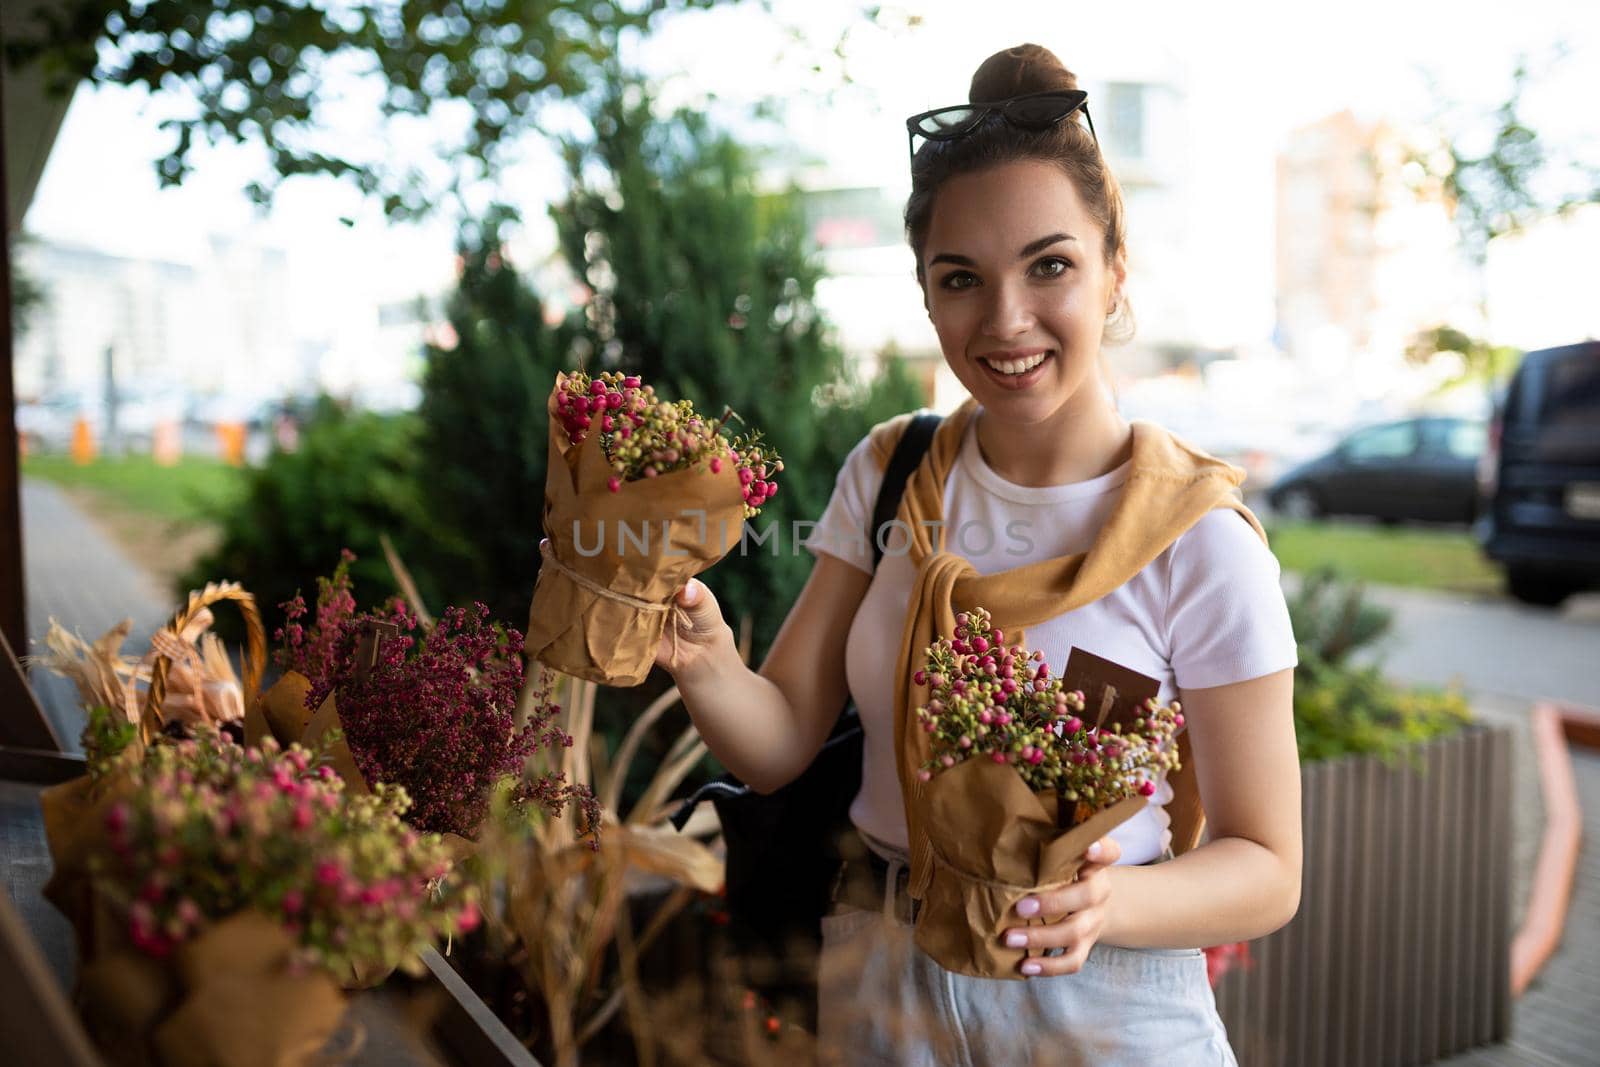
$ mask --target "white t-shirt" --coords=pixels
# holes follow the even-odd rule
[[[1025,630],[1025,647],[1042,651],[1054,674],[1064,669],[1071,647],[1082,648],[1160,681],[1159,700],[1176,700],[1179,688],[1204,688],[1253,679],[1297,665],[1296,647],[1279,579],[1279,564],[1243,516],[1227,508],[1211,511],[1126,584],[1099,600]],[[1023,487],[1002,479],[982,459],[972,419],[945,487],[946,549],[964,556],[980,574],[996,573],[1038,561],[1086,551],[1119,499],[1131,462],[1090,481],[1046,487]],[[893,677],[915,575],[900,529],[887,534],[885,554],[850,628],[845,665],[848,688],[861,715],[865,736],[863,786],[849,810],[853,822],[865,834],[904,850],[909,844],[893,749],[892,698]],[[869,523],[882,476],[865,438],[847,456],[826,511],[804,544],[814,554],[825,552],[872,573]],[[1160,857],[1170,842],[1168,804],[1173,792],[1163,779],[1146,810],[1112,833],[1122,849],[1120,864],[1142,864]]]

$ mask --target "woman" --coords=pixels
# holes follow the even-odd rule
[[[1232,1064],[1197,947],[1257,938],[1285,924],[1297,909],[1301,863],[1298,766],[1290,707],[1295,650],[1275,563],[1252,516],[1234,501],[1211,499],[1118,584],[1060,600],[1074,607],[1028,628],[1028,643],[1059,671],[1072,647],[1083,648],[1161,681],[1161,700],[1182,699],[1209,841],[1172,859],[1163,787],[1146,810],[1100,841],[1075,882],[1024,896],[1004,941],[1031,949],[1014,982],[945,973],[911,946],[905,871],[916,881],[910,798],[895,764],[897,657],[937,557],[956,552],[967,575],[992,576],[1093,552],[1114,534],[1158,525],[1164,514],[1150,455],[1174,456],[1208,473],[1227,468],[1148,424],[1130,425],[1115,407],[1100,346],[1130,331],[1121,191],[1099,152],[1075,78],[1048,50],[1028,44],[988,58],[975,75],[969,100],[1005,106],[947,108],[913,118],[913,189],[905,215],[923,299],[946,360],[972,398],[944,424],[919,474],[943,525],[942,535],[915,534],[910,553],[888,552],[875,573],[864,537],[883,467],[882,443],[865,439],[849,456],[810,547],[817,564],[758,673],[743,667],[712,593],[697,580],[680,593],[677,644],[664,640],[657,661],[673,674],[700,733],[727,768],[762,792],[796,777],[816,754],[849,690],[861,712],[867,738],[862,787],[850,815],[877,861],[868,895],[843,896],[825,923],[819,1012],[822,1044],[848,1063]],[[1146,514],[1129,515],[1137,483]],[[882,909],[859,905],[881,893]]]

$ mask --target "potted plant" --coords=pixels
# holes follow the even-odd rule
[[[1510,1016],[1509,967],[1510,739],[1508,731],[1476,723],[1462,694],[1401,687],[1385,681],[1378,665],[1354,666],[1352,654],[1381,640],[1392,622],[1387,612],[1363,602],[1362,590],[1326,570],[1309,575],[1289,604],[1301,660],[1295,678],[1294,712],[1302,764],[1304,868],[1300,909],[1288,926],[1248,946],[1211,950],[1218,1008],[1241,1064],[1420,1063],[1508,1036]]]

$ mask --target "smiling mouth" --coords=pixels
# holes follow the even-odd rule
[[[1009,359],[995,359],[988,357],[978,357],[980,362],[999,374],[1018,377],[1026,374],[1044,362],[1050,356],[1049,352],[1041,352],[1028,357]]]

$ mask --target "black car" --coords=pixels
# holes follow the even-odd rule
[[[1481,470],[1482,493],[1487,505],[1474,531],[1487,556],[1504,565],[1510,594],[1528,603],[1557,606],[1570,594],[1600,585],[1600,342],[1590,342],[1526,353],[1513,376],[1491,424],[1488,444]]]
[[[1388,522],[1425,521],[1470,524],[1478,511],[1477,465],[1488,433],[1482,420],[1444,416],[1421,416],[1369,426],[1352,432],[1328,453],[1288,470],[1266,493],[1272,509],[1288,519],[1303,520],[1332,515],[1369,516]]]

